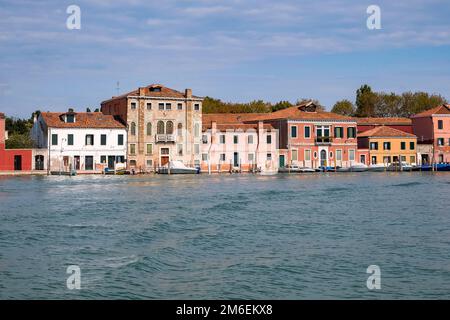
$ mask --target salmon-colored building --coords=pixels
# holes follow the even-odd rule
[[[0,113],[0,171],[32,171],[32,149],[5,149],[5,115],[2,113]]]
[[[412,116],[412,124],[414,133],[417,137],[420,155],[422,163],[450,163],[450,105],[442,105]]]
[[[296,165],[304,167],[315,168],[323,166],[331,166],[348,167],[355,163],[359,162],[366,163],[367,159],[367,153],[358,154],[357,145],[357,124],[354,118],[320,110],[313,102],[308,102],[297,106],[288,108],[265,115],[258,116],[254,120],[262,120],[266,123],[270,124],[279,131],[279,167],[284,167],[288,165]]]

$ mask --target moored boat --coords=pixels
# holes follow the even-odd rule
[[[196,168],[188,167],[185,165],[180,161],[170,161],[169,163],[159,168],[157,172],[160,174],[196,174],[200,172],[200,168]]]
[[[384,164],[373,164],[368,167],[368,171],[373,172],[383,172],[387,170],[387,166]]]
[[[361,172],[368,171],[368,166],[362,163],[356,163],[350,166],[350,172]]]

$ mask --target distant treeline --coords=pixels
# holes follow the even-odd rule
[[[33,125],[33,119],[36,112],[33,112],[31,117],[28,119],[21,119],[13,117],[5,117],[5,128],[8,133],[8,138],[5,143],[7,149],[12,149],[33,148],[33,142],[30,136],[30,132]]]

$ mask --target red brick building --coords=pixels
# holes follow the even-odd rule
[[[0,171],[32,171],[32,149],[5,149],[5,115],[2,113],[0,113]]]
[[[408,133],[413,134],[412,120],[408,118],[377,118],[371,117],[373,118],[354,118],[357,123],[358,133],[360,133],[376,128],[374,127],[385,126],[398,130]]]

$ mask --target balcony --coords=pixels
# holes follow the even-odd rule
[[[333,139],[334,138],[325,136],[315,137],[315,143],[318,145],[331,145],[333,141]]]
[[[175,135],[171,134],[157,134],[156,137],[156,142],[159,143],[175,142]]]

